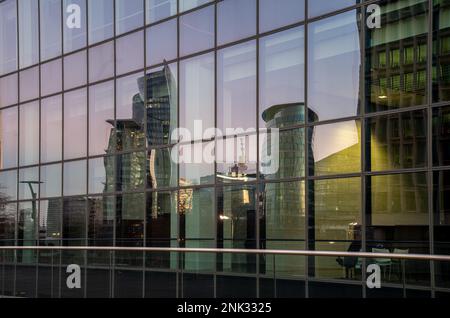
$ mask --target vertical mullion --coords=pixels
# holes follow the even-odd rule
[[[256,249],[261,249],[261,222],[260,218],[262,214],[260,202],[260,183],[261,179],[259,165],[260,161],[259,154],[260,150],[259,143],[259,111],[260,107],[259,102],[260,102],[259,95],[260,84],[259,79],[259,47],[260,43],[259,38],[259,34],[260,30],[259,27],[260,13],[259,15],[260,1],[258,0],[256,2],[256,34],[257,38],[256,43],[256,79],[255,77],[256,83],[256,103],[255,107],[256,111],[256,138],[257,144],[256,150],[257,154],[256,175],[255,202],[256,207],[255,208],[256,213],[255,214],[256,238],[255,236],[256,244]],[[263,256],[260,254],[256,254],[256,292],[257,298],[260,298],[260,275],[261,267],[260,260]]]
[[[304,149],[305,187],[305,197],[304,207],[305,211],[304,228],[304,247],[306,250],[310,250],[309,229],[310,213],[311,213],[309,205],[309,189],[311,185],[309,179],[309,153],[308,149],[309,133],[313,128],[309,126],[308,95],[308,75],[309,67],[308,63],[309,59],[308,48],[309,50],[308,39],[308,29],[309,25],[308,16],[308,0],[305,0],[304,13],[304,68],[304,100],[305,98],[304,107],[304,122],[305,126],[303,135]],[[309,298],[309,267],[310,257],[305,255],[304,260],[305,290],[305,298]]]
[[[86,180],[85,184],[86,188],[85,217],[85,246],[89,246],[89,184],[90,172],[89,174],[90,162],[89,158],[90,154],[89,151],[90,115],[90,105],[89,68],[89,49],[86,49],[86,61],[85,59],[86,67],[86,119],[87,123],[86,128]],[[83,253],[84,255],[84,263],[85,267],[84,276],[84,289],[83,287],[84,298],[87,298],[87,283],[88,261],[88,256],[89,252],[87,250]],[[86,20],[85,26],[86,30],[86,44],[89,48],[89,0],[85,0]]]

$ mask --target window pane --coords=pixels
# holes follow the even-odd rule
[[[434,34],[433,55],[434,55],[433,62],[434,62],[433,69],[433,102],[450,101],[450,63],[448,59],[450,52],[450,37],[449,33],[450,25],[449,20],[450,8],[446,0],[434,0],[434,7],[435,5],[433,20],[434,29],[433,36]]]
[[[26,0],[24,1],[18,1],[19,9],[19,55],[20,67],[23,68],[38,63],[39,52],[38,51],[39,39],[38,30],[39,32],[38,23],[38,16],[39,12],[38,7],[38,0]]]
[[[67,8],[71,5],[78,5],[80,8],[81,19],[81,23],[80,28],[70,28],[64,25],[64,53],[71,52],[82,48],[86,46],[87,41],[86,22],[86,0],[63,0],[64,8]],[[68,17],[74,13],[74,10],[68,12],[64,9],[64,21],[72,21]]]
[[[390,170],[426,167],[427,163],[427,110],[411,112],[371,118],[367,122],[368,129],[367,130],[367,149],[370,149],[371,157],[367,168],[372,171],[383,170]]]
[[[16,104],[18,101],[18,77],[17,73],[12,75],[1,78],[0,79],[0,108],[11,105]]]
[[[347,121],[333,124],[316,126],[309,130],[310,134],[308,142],[310,143],[309,148],[310,175],[329,175],[358,172],[361,171],[361,121]]]
[[[144,34],[143,30],[138,32],[134,33],[118,39],[116,43],[116,52],[117,74],[122,74],[143,68],[144,68],[144,55],[143,38]]]
[[[96,194],[112,192],[114,191],[114,172],[113,157],[107,157],[103,158],[98,158],[89,160],[89,194]]]
[[[234,135],[235,133],[226,133],[226,129],[235,129],[242,128],[243,130],[252,129],[256,131],[256,65],[256,45],[254,41],[221,50],[218,53],[218,73],[217,77],[218,105],[218,126],[225,135]]]
[[[16,0],[8,0],[0,3],[0,43],[7,43],[10,45],[4,45],[0,46],[0,75],[8,73],[13,71],[17,69],[17,15]]]
[[[33,67],[35,68],[28,69],[24,71],[20,72],[19,79],[20,77],[20,101],[22,102],[37,98],[39,97],[39,67]]]
[[[49,162],[61,160],[62,154],[62,95],[57,96],[42,100],[41,105],[41,162]]]
[[[137,149],[145,147],[145,134],[142,119],[142,115],[144,112],[144,105],[143,98],[144,92],[139,88],[144,86],[140,85],[139,81],[143,81],[143,73],[137,73],[117,80],[116,85],[116,133],[116,145],[118,151],[124,151],[132,149]]]
[[[146,32],[147,42],[146,40],[147,49],[146,53],[147,55],[146,60],[147,66],[149,66],[161,63],[164,61],[169,61],[175,59],[177,56],[177,21],[178,20],[175,19],[156,25],[147,29]]]
[[[321,15],[330,12],[340,10],[340,9],[354,5],[363,1],[359,0],[335,0],[331,1],[327,0],[309,0],[308,5],[309,17],[313,17]]]
[[[40,188],[40,197],[43,198],[57,197],[61,196],[62,184],[62,164],[51,165],[41,166],[40,174],[40,178],[41,183]]]
[[[125,194],[123,195],[118,195],[116,199],[116,246],[143,246],[144,227],[145,205],[145,194]]]
[[[312,202],[309,219],[309,226],[314,229],[310,234],[310,240],[314,247],[314,250],[323,251],[336,251],[345,252],[350,251],[359,252],[362,247],[361,240],[362,239],[360,226],[361,222],[361,178],[345,178],[343,179],[320,180],[311,182],[309,197]],[[335,258],[324,258],[316,257],[315,271],[314,276],[335,278],[343,276],[343,269],[336,260]]]
[[[290,130],[284,130],[279,132],[278,135],[271,133],[260,133],[260,169],[261,177],[268,180],[281,179],[285,178],[300,177],[304,176],[305,172],[305,140],[304,129],[294,129]],[[279,128],[277,127],[269,127],[272,128]]]
[[[367,111],[373,112],[426,104],[427,91],[426,84],[427,80],[427,37],[428,27],[427,10],[428,0],[419,0],[412,3],[405,1],[398,1],[390,0],[381,6],[382,22],[381,28],[366,29],[366,81]]]
[[[93,215],[89,218],[88,229],[88,246],[112,246],[113,244],[115,209],[116,202],[114,196],[109,196],[107,197],[90,197],[88,202],[89,206],[88,210]],[[94,262],[101,262],[103,259],[95,254]]]
[[[109,42],[96,47],[89,49],[89,80],[91,83],[94,82],[109,78],[114,76],[114,42]]]
[[[117,156],[116,161],[116,167],[115,171],[117,171],[116,181],[117,187],[117,191],[132,191],[142,189],[144,189],[145,185],[146,171],[146,156],[145,152],[137,152],[135,153],[130,153]],[[108,179],[113,170],[107,169],[107,177]]]
[[[61,54],[62,49],[61,22],[61,8],[62,10],[61,0],[40,0],[40,38],[41,42],[40,46],[41,50],[41,60],[46,60],[57,56]]]
[[[146,17],[146,24],[152,23],[171,16],[176,14],[177,10],[177,0],[146,0],[146,6],[147,10]]]
[[[93,44],[113,37],[114,33],[114,18],[113,14],[114,10],[114,0],[88,0],[89,19],[88,23],[89,31],[89,44]]]
[[[309,87],[308,98],[309,108],[315,112],[319,121],[354,116],[359,113],[360,72],[361,68],[359,26],[357,11],[352,11],[312,23],[309,29],[309,50],[308,79]]]
[[[64,159],[70,159],[77,158],[86,156],[87,140],[87,98],[86,89],[83,89],[64,94],[64,145],[71,145],[64,147]]]
[[[208,54],[186,60],[183,60],[180,64],[180,127],[186,128],[192,135],[194,132],[194,127],[201,122],[203,130],[197,129],[201,134],[200,136],[185,136],[184,142],[193,138],[197,140],[203,138],[205,139],[212,136],[203,136],[206,129],[214,127],[214,119],[215,115],[214,106],[215,101],[214,84],[214,54]]]
[[[226,0],[218,3],[218,43],[219,45],[234,41],[254,35],[256,32],[256,0],[250,0],[242,1],[240,0]]]
[[[368,179],[368,192],[370,199],[366,217],[367,223],[367,245],[368,251],[372,251],[379,246],[388,249],[398,248],[406,250],[410,253],[428,253],[429,249],[428,235],[429,231],[429,222],[427,188],[427,177],[425,173],[416,173],[414,174],[401,174],[395,175],[373,176]]]
[[[184,189],[179,191],[178,207],[179,211],[178,213],[185,216],[185,236],[186,240],[215,240],[215,218],[215,192],[214,188],[205,188],[203,189]]]
[[[19,141],[20,149],[19,148],[20,155],[20,165],[23,166],[35,164],[39,162],[39,102],[34,102],[24,105],[20,105],[20,143]]]
[[[213,5],[180,17],[180,55],[188,55],[193,53],[211,48],[214,46],[214,9]]]
[[[118,35],[132,30],[138,28],[142,26],[144,21],[144,14],[143,12],[144,8],[143,4],[143,0],[116,0],[116,31]]]
[[[177,127],[177,115],[178,111],[177,107],[178,103],[177,98],[177,64],[172,64],[162,67],[150,70],[147,74],[147,83],[146,81],[147,91],[146,95],[147,101],[147,141],[149,146],[164,145],[170,144],[173,141],[171,137],[174,131]]]
[[[14,107],[0,110],[0,169],[5,169],[17,166],[18,152],[18,107]]]
[[[76,198],[68,198],[64,199],[63,204],[63,217],[62,228],[63,240],[63,245],[68,246],[78,246],[85,242],[86,234],[86,198],[82,197]]]
[[[64,185],[63,190],[64,196],[80,195],[86,193],[86,161],[75,161],[71,162],[64,162]]]
[[[60,59],[41,65],[41,96],[45,96],[59,92],[62,90],[62,63],[61,59]]]
[[[6,204],[0,206],[0,244],[7,246],[15,245],[15,223],[17,212],[17,203],[10,203]]]
[[[304,9],[305,5],[304,0],[260,0],[259,6],[260,8],[260,32],[264,32],[298,22],[304,19]]]
[[[27,200],[36,199],[39,192],[39,171],[38,167],[31,167],[33,168],[19,169],[19,200]]]
[[[192,9],[196,7],[207,3],[213,1],[211,0],[180,0],[179,3],[180,8],[180,12],[183,12]]]
[[[215,146],[214,142],[206,142],[204,143],[200,143],[179,145],[179,159],[179,174],[180,172],[179,180],[180,186],[185,186],[205,184],[214,184],[214,150]]]
[[[450,107],[444,107],[433,110],[433,161],[435,166],[450,166],[450,137],[449,139],[450,131]]]
[[[45,246],[54,244],[55,246],[60,244],[58,240],[61,238],[62,224],[62,199],[52,199],[50,200],[44,200],[40,201],[40,232],[44,234],[40,237],[41,243]]]
[[[148,187],[154,189],[159,188],[176,187],[178,178],[177,177],[177,167],[176,162],[173,161],[171,156],[173,155],[172,148],[156,148],[148,151],[147,166],[148,175],[147,184]]]
[[[304,107],[304,101],[304,31],[303,27],[300,27],[265,37],[260,40],[260,126],[265,127],[265,120],[264,119],[266,111],[273,112],[282,105],[291,104],[296,104],[296,107]],[[304,117],[299,114],[296,120],[292,120],[292,124],[304,123]]]
[[[11,171],[6,171],[0,172],[0,199],[2,203],[9,201],[13,201],[17,200],[17,170],[9,170]]]
[[[91,156],[109,153],[114,150],[114,136],[112,135],[114,128],[114,83],[113,81],[101,84],[90,87],[89,100],[89,153]]]
[[[450,170],[440,171],[434,172],[433,185],[433,191],[434,195],[433,199],[434,205],[434,220],[436,220],[434,226],[434,253],[438,255],[446,255],[450,254],[450,241],[448,236],[450,204]],[[436,282],[438,286],[447,287],[450,285],[450,275],[448,264],[447,262],[435,262],[436,270]]]
[[[146,232],[147,246],[164,247],[170,247],[170,243],[171,239],[178,239],[177,204],[177,199],[176,192],[153,192],[147,194],[146,211],[147,217]]]
[[[38,211],[37,210],[37,201],[31,202],[23,202],[19,203],[17,226],[17,244],[20,246],[32,246],[36,244],[35,242],[37,238],[36,235],[37,225],[36,223]],[[31,264],[35,262],[34,258],[36,254],[31,251],[19,251],[17,257],[18,263],[27,264]],[[33,297],[33,291],[27,296],[29,297]]]
[[[87,62],[86,57],[87,55],[85,50],[81,52],[77,53],[64,57],[64,85],[66,90],[84,85],[86,84],[87,78]]]

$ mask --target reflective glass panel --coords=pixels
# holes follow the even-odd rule
[[[16,104],[18,101],[18,77],[17,73],[12,75],[1,78],[0,79],[0,108],[11,105]]]
[[[383,248],[389,250],[393,250],[394,248],[406,250],[410,253],[429,253],[429,222],[427,188],[427,178],[426,173],[413,173],[411,174],[404,174],[373,176],[367,179],[369,199],[366,212],[367,228],[367,250],[372,252],[374,248]]]
[[[87,90],[85,89],[74,91],[64,94],[64,145],[71,145],[64,147],[64,159],[71,159],[86,156],[87,149]]]
[[[92,196],[88,198],[88,212],[93,216],[89,218],[88,229],[88,246],[112,246],[113,244],[114,225],[115,213],[115,197],[113,196],[102,197]],[[100,262],[103,260],[100,255],[94,254],[95,262]]]
[[[180,61],[180,127],[186,128],[191,135],[194,134],[194,127],[201,124],[202,127],[196,127],[199,134],[194,136],[179,136],[185,141],[191,139],[199,140],[203,138],[205,139],[212,136],[203,136],[206,129],[214,127],[214,119],[215,115],[214,106],[214,75],[214,54],[207,54],[186,60]]]
[[[194,8],[212,1],[213,0],[180,0],[179,2],[180,12],[186,11]]]
[[[82,51],[77,53],[64,57],[64,85],[66,90],[84,85],[86,84],[87,78],[87,59],[86,61],[87,56],[86,51]]]
[[[45,96],[53,94],[62,91],[62,61],[63,60],[59,59],[54,61],[46,63],[41,65],[41,96]]]
[[[31,168],[19,169],[19,181],[18,196],[19,200],[26,200],[37,199],[39,192],[39,186],[40,188],[39,179],[39,167],[33,167]]]
[[[372,171],[383,170],[403,169],[425,167],[427,163],[427,110],[417,111],[372,118],[367,121],[367,145],[366,149],[370,150],[370,155],[367,169]]]
[[[433,114],[433,162],[435,166],[449,166],[450,164],[450,124],[450,107],[444,107],[440,108],[434,109]]]
[[[9,43],[9,45],[4,45],[0,46],[0,74],[5,74],[13,71],[17,69],[18,60],[17,59],[17,15],[16,0],[8,0],[0,3],[0,43]]]
[[[63,169],[64,177],[63,192],[64,196],[81,195],[86,193],[86,161],[72,161],[70,162],[65,162],[64,165],[64,171]]]
[[[328,13],[329,12],[340,10],[340,9],[354,5],[363,1],[359,0],[331,0],[333,1],[327,0],[309,0],[308,5],[308,13],[309,17],[313,17]]]
[[[41,183],[40,188],[40,198],[46,198],[57,197],[61,196],[62,186],[62,164],[56,164],[54,165],[49,165],[41,166],[40,171],[40,179]]]
[[[305,172],[305,136],[304,129],[292,129],[290,130],[283,130],[278,133],[272,132],[264,132],[260,133],[259,141],[260,145],[260,173],[262,178],[270,180],[304,176]]]
[[[114,76],[114,42],[109,42],[89,49],[89,80],[91,83],[94,82],[109,78]]]
[[[89,37],[89,44],[96,43],[113,37],[114,33],[114,0],[88,0],[89,20],[88,19]]]
[[[100,155],[113,152],[115,140],[113,133],[114,133],[114,82],[112,81],[89,87],[89,153],[91,156],[96,155]]]
[[[118,151],[123,151],[131,149],[137,149],[145,147],[145,139],[144,126],[142,122],[144,111],[144,92],[142,91],[144,78],[142,73],[139,73],[118,79],[116,83],[116,145]]]
[[[41,200],[39,206],[39,213],[40,211],[39,220],[39,228],[41,244],[46,245],[52,245],[50,244],[58,245],[60,244],[58,240],[61,238],[62,207],[62,199],[51,199],[49,200]]]
[[[61,4],[61,0],[40,0],[40,38],[41,60],[46,60],[57,56],[61,54],[62,48],[62,42],[61,11],[62,7]]]
[[[366,107],[369,112],[381,111],[425,104],[427,93],[427,50],[428,14],[427,10],[428,0],[419,0],[412,2],[404,0],[388,0],[381,5],[381,28],[372,28],[366,27],[366,94],[367,98]]]
[[[179,186],[185,186],[205,184],[210,184],[214,183],[214,161],[215,157],[214,152],[215,145],[214,142],[206,142],[204,143],[199,143],[179,145],[178,151],[179,169],[180,176],[179,177]]]
[[[230,42],[231,42],[254,35],[256,32],[256,0],[248,0],[244,1],[238,0],[228,0],[217,3],[218,16],[217,18],[218,36],[218,46]]]
[[[309,195],[310,205],[309,227],[313,229],[310,233],[311,248],[320,251],[338,251],[345,252],[349,251],[358,252],[362,249],[361,241],[362,237],[361,230],[361,178],[344,178],[340,179],[320,180],[311,182]],[[315,257],[315,271],[310,273],[312,276],[334,278],[342,277],[343,273],[343,268],[335,258],[325,258]]]
[[[449,33],[450,25],[450,7],[447,0],[434,0],[435,12],[433,17],[434,21],[433,39],[434,43],[433,48],[434,60],[433,71],[433,102],[450,101],[450,64],[449,60],[450,50],[450,37]]]
[[[146,156],[145,152],[137,152],[133,153],[129,153],[117,156],[115,161],[116,169],[116,179],[117,191],[132,191],[142,189],[144,189],[145,185],[146,175]],[[114,171],[108,167],[106,174],[109,180],[109,177]]]
[[[260,43],[260,89],[259,93],[260,99],[259,113],[260,127],[266,127],[266,122],[271,120],[275,113],[284,108],[290,108],[283,112],[290,117],[286,118],[289,121],[283,126],[288,126],[294,124],[304,123],[304,80],[305,65],[304,56],[304,27],[299,27],[261,38]]]
[[[214,6],[209,6],[209,7],[196,11],[180,17],[180,55],[188,55],[200,51],[208,49],[214,46]]]
[[[144,32],[140,31],[124,37],[119,38],[116,42],[116,60],[117,74],[122,74],[143,68],[144,66],[144,38],[143,40]]]
[[[0,169],[5,169],[17,166],[18,154],[18,108],[16,107],[9,108],[0,110]]]
[[[242,128],[243,130],[252,129],[256,132],[256,99],[257,95],[256,90],[256,43],[252,41],[247,43],[220,50],[218,53],[218,66],[217,83],[218,105],[217,124],[224,135],[233,135],[236,133],[227,133],[226,129],[235,129]]]
[[[63,29],[64,31],[64,53],[71,52],[83,48],[87,43],[87,35],[86,18],[87,14],[86,5],[86,0],[63,0],[63,6],[67,9],[63,11],[64,13],[64,21],[66,21],[66,24]],[[79,14],[80,20],[76,20],[78,19],[73,16],[79,11],[73,5],[79,6],[80,10]],[[72,26],[69,29],[68,25]]]
[[[147,101],[147,105],[146,109],[147,113],[147,141],[149,146],[166,145],[174,142],[172,134],[177,127],[178,102],[177,97],[177,63],[149,70],[146,75],[146,82],[147,90],[146,95]]]
[[[298,22],[304,19],[305,13],[304,15],[305,5],[304,0],[259,0],[259,8],[260,28],[260,32],[264,32]]]
[[[450,209],[450,170],[443,171],[435,171],[433,181],[434,222],[434,253],[440,255],[450,255],[450,245],[449,230],[450,221],[449,217]],[[450,287],[450,277],[449,266],[447,262],[435,262],[436,276],[436,282],[438,286],[445,287]]]
[[[31,202],[20,202],[18,208],[17,232],[18,246],[32,246],[36,245],[36,238],[37,223],[38,209],[37,211],[38,204],[36,200]],[[34,259],[36,254],[31,251],[19,251],[17,257],[17,262],[24,264],[31,264],[35,261]],[[16,288],[20,289],[20,285]],[[30,275],[34,276],[34,273]]]
[[[116,12],[116,32],[118,35],[132,30],[138,28],[142,26],[144,22],[144,7],[143,0],[116,0],[115,8]]]
[[[116,246],[143,246],[144,228],[145,204],[145,194],[124,194],[122,195],[118,195],[116,199]]]
[[[309,129],[309,151],[310,175],[328,175],[357,172],[361,171],[361,121],[347,121],[333,124],[316,126]]]
[[[66,198],[63,200],[62,219],[62,231],[63,245],[68,246],[78,246],[84,243],[86,239],[86,197],[75,197],[73,198]],[[76,257],[74,261],[83,261],[80,256]]]
[[[177,0],[146,0],[146,24],[152,23],[171,16],[176,14],[177,10]]]
[[[7,204],[2,204],[0,207],[0,244],[2,245],[9,246],[14,245],[15,237],[15,223],[17,212],[17,203],[9,203]]]
[[[19,143],[20,147],[19,151],[20,155],[20,165],[23,166],[35,164],[39,162],[39,102],[33,102],[28,104],[22,105],[20,107],[20,125],[19,123],[20,131],[20,141]]]
[[[56,96],[41,100],[41,163],[49,162],[61,160],[62,154],[62,95]]]
[[[114,161],[113,157],[103,157],[89,160],[89,194],[98,194],[112,192],[114,191]]]
[[[28,69],[19,73],[20,83],[20,101],[22,102],[30,100],[39,97],[39,67],[33,67],[35,68]]]
[[[39,0],[27,0],[25,1],[18,1],[19,11],[19,55],[20,67],[23,68],[38,63],[39,55],[39,29],[38,25],[39,7]]]
[[[15,201],[17,198],[17,170],[8,170],[10,171],[6,171],[0,172],[0,201],[3,203],[9,201]]]
[[[177,166],[176,162],[172,160],[172,148],[156,148],[148,151],[147,164],[148,177],[147,178],[147,186],[150,188],[157,188],[176,187],[178,178],[177,177]]]
[[[353,116],[359,114],[360,75],[361,67],[360,43],[358,15],[356,11],[351,11],[333,17],[315,22],[310,25],[308,38],[309,42],[308,87],[308,99],[309,107],[315,114],[316,120],[320,121]]]
[[[147,39],[146,42],[147,47],[146,54],[147,54],[146,59],[147,66],[149,66],[172,60],[177,57],[177,19],[172,19],[172,20],[156,25],[147,29],[146,34]]]
[[[176,192],[164,192],[161,191],[157,192],[152,192],[147,194],[146,211],[147,216],[146,229],[146,245],[149,246],[170,247],[170,243],[171,239],[177,239],[178,237],[177,197]],[[160,260],[169,259],[166,257],[161,257]]]

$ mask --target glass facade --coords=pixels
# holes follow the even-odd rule
[[[210,247],[225,248],[450,254],[450,0],[319,1],[308,0],[0,0],[0,245],[35,246]],[[350,280],[362,290],[364,273],[359,259],[281,257],[275,264],[285,279],[313,284],[321,280],[344,284]],[[184,259],[184,269],[191,273],[212,272],[217,284],[228,285],[227,278],[241,275],[262,281],[270,275],[274,265],[269,257],[242,255],[191,255]],[[145,277],[153,277],[152,269],[176,271],[177,255],[148,255],[140,258],[126,253],[116,253],[113,294],[126,296],[126,273],[131,271],[146,296],[164,295],[147,284]],[[408,260],[408,289],[446,292],[450,285],[449,268],[439,263],[431,265]],[[77,261],[85,266],[102,264],[102,253],[66,252],[57,261],[62,265]],[[69,28],[65,20],[72,18],[66,8],[72,4],[81,8],[80,28]],[[398,263],[379,261],[393,274],[383,278],[395,285],[401,275]],[[26,250],[16,257],[19,264],[46,263]],[[371,26],[369,4],[380,5],[380,28]],[[86,295],[109,295],[110,291],[86,289]],[[14,291],[33,296],[18,280]],[[38,296],[57,288],[38,284]],[[277,152],[273,153],[273,137],[278,139]]]

